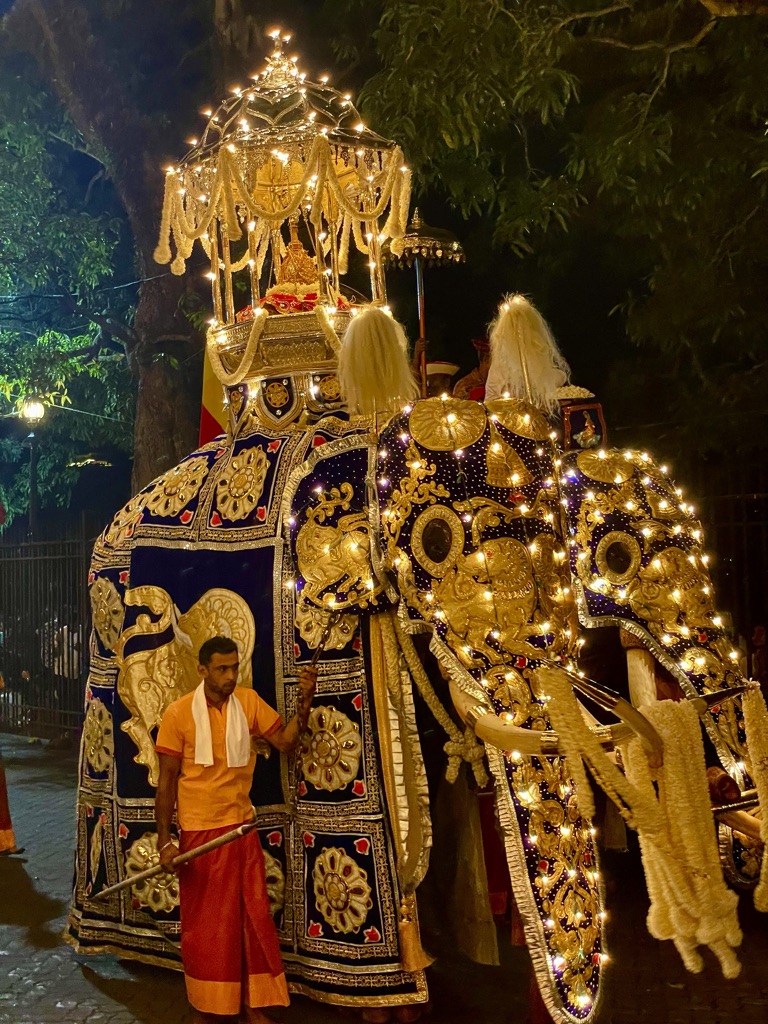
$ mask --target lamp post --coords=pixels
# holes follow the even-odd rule
[[[36,396],[32,393],[24,399],[21,406],[21,416],[31,429],[28,436],[29,448],[29,498],[28,537],[30,541],[35,539],[39,509],[38,478],[37,474],[39,453],[38,439],[34,429],[42,420],[45,414],[45,404]]]
[[[435,228],[422,222],[418,209],[415,209],[410,223],[404,236],[384,245],[382,249],[382,258],[386,265],[400,268],[413,265],[416,272],[417,303],[419,320],[419,340],[426,340],[425,300],[424,291],[424,266],[443,266],[465,262],[465,255],[461,244],[453,233],[445,229]],[[422,390],[422,397],[426,397],[426,352],[422,352],[420,369]]]

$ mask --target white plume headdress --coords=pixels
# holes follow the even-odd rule
[[[506,297],[489,329],[491,357],[485,396],[486,402],[506,395],[524,399],[549,413],[558,410],[556,392],[569,378],[570,370],[542,316],[531,302],[521,294]]]
[[[418,394],[418,388],[411,369],[408,357],[408,341],[402,326],[390,315],[379,308],[371,306],[362,310],[354,316],[342,339],[338,363],[338,375],[341,392],[351,413],[359,413],[371,418],[382,415],[390,416],[404,405],[414,401]]]

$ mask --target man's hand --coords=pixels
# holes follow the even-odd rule
[[[428,342],[426,338],[420,338],[415,341],[411,365],[413,370],[416,375],[419,375],[421,371],[422,357],[427,355],[426,354]]]
[[[299,680],[299,696],[297,710],[297,715],[299,719],[302,730],[306,725],[316,690],[318,671],[316,666],[307,666],[300,669]]]
[[[170,873],[176,873],[177,869],[172,864],[173,860],[179,855],[180,851],[179,847],[175,841],[166,840],[166,843],[159,852],[160,862],[164,869]]]

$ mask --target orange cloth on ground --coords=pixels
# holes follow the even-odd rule
[[[16,849],[16,843],[10,815],[4,766],[0,756],[0,852]]]
[[[264,859],[258,833],[254,831],[181,867],[179,874],[182,934],[181,943],[188,1000],[196,1009],[208,1013],[231,1016],[239,1013],[241,1005],[256,1007],[289,1004],[289,997],[275,927],[270,915],[265,876]],[[223,828],[181,833],[181,852],[196,847],[228,831]]]
[[[251,735],[267,736],[280,725],[280,717],[254,690],[237,686],[220,710],[208,703],[214,765],[206,767],[195,763],[195,725],[191,707],[195,690],[168,706],[159,728],[156,745],[156,752],[180,757],[182,762],[177,795],[177,817],[181,830],[196,830],[216,828],[225,825],[236,826],[252,818],[252,807],[249,795],[256,758],[253,751],[247,765],[240,768],[230,768],[227,764],[225,739],[228,702],[237,698],[243,708]]]

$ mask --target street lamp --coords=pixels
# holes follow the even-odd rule
[[[39,508],[38,479],[37,473],[39,453],[38,442],[34,429],[42,420],[45,414],[45,405],[36,395],[32,394],[25,397],[21,405],[20,415],[31,428],[28,438],[30,454],[29,463],[29,501],[28,534],[29,540],[34,540],[36,534]]]
[[[422,221],[418,209],[414,209],[412,220],[408,227],[404,236],[384,245],[382,249],[382,257],[385,265],[400,268],[414,266],[416,271],[417,300],[419,321],[419,340],[426,339],[425,300],[424,293],[424,266],[443,266],[465,262],[465,255],[462,245],[453,233],[445,229],[435,228]],[[421,368],[422,397],[426,397],[426,353],[422,353]]]
[[[45,413],[45,407],[42,401],[34,395],[29,395],[22,401],[21,412],[21,416],[29,425],[33,427],[39,423],[44,417]]]

